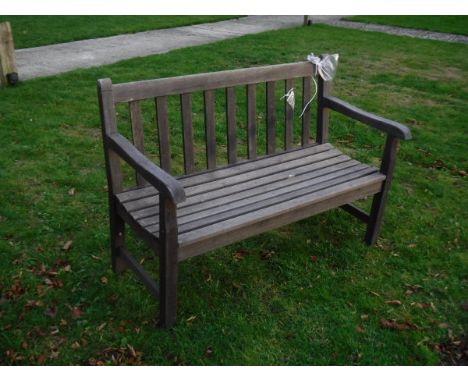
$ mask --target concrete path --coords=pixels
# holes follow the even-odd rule
[[[114,36],[17,50],[16,57],[20,80],[25,80],[33,78],[54,75],[80,68],[86,68],[108,64],[131,58],[163,53],[175,49],[205,44],[231,38],[273,30],[300,26],[303,22],[303,15],[299,16],[248,16],[232,20],[181,27]],[[310,16],[312,23],[321,23],[333,26],[356,29],[367,31],[374,31],[397,35],[451,42],[458,42],[468,44],[468,37],[464,36],[388,26],[353,22],[340,20],[343,16]]]
[[[335,19],[322,19],[318,16],[315,21],[318,22],[333,26],[361,30],[366,31],[381,32],[395,35],[412,37],[417,38],[434,40],[448,42],[454,42],[468,44],[468,36],[445,33],[434,32],[415,29],[405,28],[383,25],[362,23]]]
[[[167,52],[174,49],[205,44],[239,36],[272,30],[300,26],[303,21],[303,16],[249,16],[236,19],[190,26],[165,29],[101,38],[16,50],[16,57],[20,80],[25,80],[33,78],[54,75],[80,68],[86,68],[108,64],[127,59]]]

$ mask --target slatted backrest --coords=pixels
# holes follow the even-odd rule
[[[273,154],[280,150],[288,151],[294,149],[293,120],[299,113],[293,111],[284,98],[284,121],[277,121],[276,104],[279,98],[279,82],[284,82],[284,95],[293,87],[294,80],[301,79],[301,91],[295,88],[296,96],[302,95],[302,104],[297,104],[296,108],[302,110],[311,96],[312,75],[315,71],[314,65],[307,62],[267,66],[218,72],[111,85],[114,103],[128,103],[133,137],[135,146],[143,152],[143,133],[140,101],[154,98],[159,141],[160,166],[168,172],[172,172],[170,141],[172,126],[169,126],[168,96],[180,95],[180,117],[182,128],[182,133],[184,164],[184,173],[189,174],[196,172],[194,142],[194,129],[192,121],[192,93],[203,92],[206,156],[206,169],[213,169],[220,165],[217,160],[216,125],[215,114],[216,104],[215,89],[225,89],[225,115],[227,154],[227,163],[232,164],[238,162],[237,151],[238,147],[237,132],[240,123],[235,116],[238,103],[236,97],[236,87],[244,86],[246,98],[246,116],[245,127],[247,159],[257,158],[257,138],[258,134],[257,111],[257,87],[264,84],[266,96],[265,103],[266,127],[265,151],[259,150],[267,154]],[[301,146],[310,145],[310,105],[303,114],[301,121]],[[277,124],[284,125],[283,147],[277,148]],[[144,184],[144,179],[137,179],[138,186]]]

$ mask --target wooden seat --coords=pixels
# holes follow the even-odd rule
[[[311,209],[320,204],[320,210],[333,208],[343,204],[343,193],[350,195],[354,199],[378,192],[385,177],[377,169],[354,160],[340,152],[330,144],[323,144],[300,150],[287,152],[206,172],[179,178],[185,190],[187,198],[177,206],[177,218],[179,225],[179,261],[206,251],[273,228],[271,224],[265,224],[266,220],[274,218],[273,225],[278,226],[290,223],[311,214]],[[159,236],[159,194],[153,186],[121,192],[117,197],[127,215],[150,235]]]

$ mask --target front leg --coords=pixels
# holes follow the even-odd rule
[[[386,175],[386,178],[379,193],[374,196],[366,232],[365,239],[366,244],[373,245],[377,240],[382,221],[388,195],[392,179],[399,143],[399,139],[391,135],[388,135],[386,142],[380,170],[380,172]]]
[[[176,205],[170,200],[160,195],[160,235],[161,249],[159,254],[160,270],[160,325],[164,328],[168,328],[172,326],[176,323],[177,305],[177,285],[178,263],[178,232],[176,210]]]

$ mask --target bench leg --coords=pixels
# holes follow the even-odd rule
[[[381,225],[391,183],[392,180],[396,157],[398,149],[399,141],[398,139],[392,136],[388,136],[386,142],[380,170],[380,172],[386,175],[386,178],[379,193],[374,196],[366,232],[365,239],[366,244],[373,245],[377,240]]]
[[[177,304],[177,286],[178,264],[177,224],[176,217],[176,206],[166,198],[160,197],[160,230],[161,252],[159,253],[160,279],[160,326],[164,328],[168,328],[172,326],[176,323]]]
[[[120,255],[120,249],[124,246],[125,240],[125,224],[123,220],[117,213],[112,205],[111,206],[109,215],[110,217],[110,228],[111,250],[111,254],[112,268],[115,273],[120,273],[124,271],[127,267],[125,262]]]

